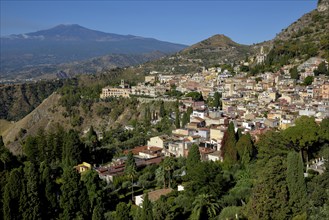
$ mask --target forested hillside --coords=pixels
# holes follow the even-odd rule
[[[15,157],[5,148],[2,138],[0,142],[1,196],[1,213],[4,219],[73,219],[77,218],[90,219],[235,219],[237,215],[239,219],[328,219],[329,159],[329,119],[323,120],[320,125],[316,124],[314,118],[302,117],[296,122],[296,126],[280,132],[268,132],[255,142],[247,135],[239,135],[230,129],[226,135],[225,154],[230,155],[225,158],[224,163],[216,162],[201,162],[197,145],[193,146],[187,158],[166,158],[158,165],[149,166],[143,169],[137,168],[132,163],[127,163],[124,174],[109,186],[98,177],[97,171],[91,170],[79,175],[73,167],[82,161],[88,161],[96,165],[108,161],[128,145],[115,146],[116,141],[123,143],[127,140],[133,140],[136,145],[139,141],[137,137],[152,126],[146,120],[134,124],[138,129],[133,132],[125,131],[110,131],[100,141],[92,127],[83,138],[75,130],[64,130],[60,127],[46,133],[41,131],[35,136],[28,136],[23,143],[24,156]],[[145,197],[142,208],[131,203],[131,195],[169,186],[175,190],[152,204]],[[304,178],[305,168],[302,163],[319,157],[326,159],[326,168],[322,174],[308,169],[308,177]],[[176,188],[178,184],[183,184],[186,190],[178,192]],[[129,170],[134,169],[133,176]],[[131,180],[134,184],[132,189]]]

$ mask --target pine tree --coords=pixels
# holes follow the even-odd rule
[[[287,181],[289,193],[289,203],[291,208],[294,215],[302,214],[306,209],[306,186],[304,178],[303,162],[300,154],[296,152],[290,152],[287,157]]]

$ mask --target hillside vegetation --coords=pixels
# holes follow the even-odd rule
[[[63,85],[62,81],[54,80],[56,81],[41,81],[37,83],[29,83],[14,85],[0,85],[0,119],[5,119],[11,121],[16,121],[22,118],[34,109],[46,98]]]
[[[257,65],[251,72],[257,73],[261,71],[276,71],[281,67],[285,65],[298,65],[305,61],[311,57],[321,57],[329,61],[329,35],[328,31],[329,27],[329,16],[328,11],[319,12],[318,9],[306,14],[288,27],[280,32],[273,41],[264,43],[264,45],[271,47],[263,65]]]

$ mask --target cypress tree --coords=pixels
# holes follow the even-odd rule
[[[179,110],[180,109],[176,108],[175,115],[175,125],[177,129],[180,128],[180,115]]]
[[[254,153],[254,149],[250,134],[248,132],[246,135],[242,135],[240,139],[238,141],[236,145],[236,148],[238,152],[239,160],[240,160],[242,164],[246,165],[252,160]]]
[[[61,191],[62,193],[60,199],[60,206],[63,210],[62,216],[60,216],[64,219],[74,219],[77,215],[78,212],[80,208],[79,205],[81,201],[79,201],[80,187],[80,177],[78,173],[73,168],[69,167],[68,168],[64,168],[64,172],[62,177],[63,181],[63,183],[61,187]]]
[[[117,204],[116,209],[115,219],[118,220],[127,220],[131,219],[129,215],[129,210],[127,204],[123,202],[119,202],[121,203]]]
[[[23,219],[41,219],[41,205],[39,189],[39,179],[38,172],[37,168],[35,164],[30,162],[25,162],[24,173],[25,173],[26,181],[26,187],[27,201],[26,208],[24,211],[23,215]]]
[[[166,114],[164,106],[164,102],[162,101],[161,100],[159,113],[161,118],[163,118]]]
[[[1,148],[1,147],[5,146],[3,141],[3,137],[1,135],[0,137],[0,150]]]
[[[201,158],[198,145],[194,144],[191,147],[191,148],[188,153],[186,164],[187,170],[188,172],[192,171],[197,164],[201,161]]]
[[[51,172],[52,172],[50,167],[49,164],[45,164],[45,166],[42,173],[42,177],[41,175],[44,191],[44,200],[47,200],[43,202],[44,207],[45,206],[49,208],[46,211],[49,213],[45,213],[48,215],[54,214],[53,215],[56,213],[52,213],[58,208],[56,193],[56,184],[52,178]]]
[[[228,164],[233,163],[237,161],[237,157],[236,142],[236,138],[235,133],[234,126],[233,122],[230,122],[230,123],[227,130],[224,135],[222,147],[224,155],[224,161],[230,163]]]
[[[306,186],[304,178],[304,172],[302,158],[300,154],[296,152],[289,152],[287,158],[287,182],[289,193],[289,203],[292,211],[294,215],[302,214],[303,211],[306,210]]]
[[[83,148],[78,135],[76,131],[72,130],[70,130],[66,136],[65,138],[65,142],[63,152],[62,159],[64,164],[68,167],[72,167],[76,165],[81,162],[82,162]]]
[[[220,97],[221,99],[219,92],[215,92],[214,95],[214,107],[218,109],[220,106]]]
[[[94,208],[93,210],[92,219],[93,220],[103,220],[104,218],[104,209],[101,204],[97,204]]]
[[[24,176],[22,168],[16,168],[11,171],[6,185],[4,190],[3,201],[3,219],[5,220],[18,219],[23,219],[22,213],[20,210],[20,200],[21,194],[23,190],[24,185],[23,180],[24,180]]]
[[[186,112],[183,113],[182,122],[182,127],[184,128],[187,124],[189,120],[188,116]]]

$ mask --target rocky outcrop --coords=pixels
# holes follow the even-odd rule
[[[318,3],[317,10],[320,12],[327,11],[329,7],[329,0],[319,0]]]

